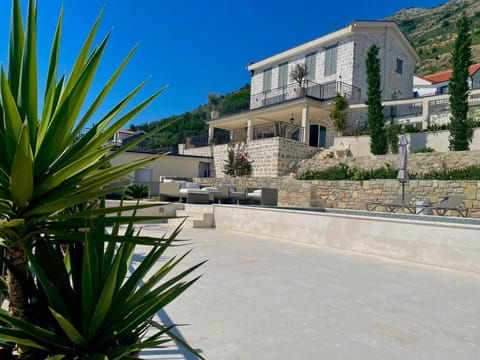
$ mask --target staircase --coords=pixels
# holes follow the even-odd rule
[[[335,157],[335,153],[333,149],[329,148],[325,148],[320,150],[312,157],[312,158],[316,160],[322,160]]]
[[[201,228],[214,228],[215,226],[213,210],[213,205],[193,204],[182,204],[185,208],[176,210],[176,216],[181,218],[169,219],[169,224],[178,225],[184,220],[184,217],[188,217],[183,225],[184,227]]]

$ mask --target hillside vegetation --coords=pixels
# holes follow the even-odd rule
[[[392,20],[396,22],[415,48],[420,56],[421,60],[416,69],[418,74],[426,75],[450,69],[451,52],[456,32],[455,26],[458,19],[464,11],[471,21],[472,49],[474,63],[480,63],[480,1],[476,0],[453,0],[444,4],[434,8],[408,8],[400,11],[386,19]]]
[[[158,134],[148,140],[146,144],[146,149],[158,149],[178,144],[183,143],[186,137],[208,133],[208,125],[205,121],[210,118],[210,109],[206,103],[189,112],[184,113],[180,115],[174,115],[164,119],[140,125],[131,125],[129,130],[136,131],[143,131],[147,132],[161,126],[162,130]],[[222,115],[230,114],[248,110],[249,109],[250,89],[250,85],[247,84],[235,91],[224,95],[219,95],[219,104],[217,108]]]

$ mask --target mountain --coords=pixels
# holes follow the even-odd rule
[[[455,26],[458,19],[464,11],[471,22],[472,47],[473,63],[480,63],[480,1],[476,0],[452,0],[434,8],[417,8],[415,7],[404,9],[385,19],[395,21],[410,41],[419,54],[421,61],[417,66],[416,72],[421,75],[426,75],[441,71],[450,69],[451,53],[456,32]]]

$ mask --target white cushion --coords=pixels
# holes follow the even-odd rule
[[[261,199],[261,193],[257,192],[249,192],[251,193],[247,193],[247,197],[255,199]]]
[[[174,181],[176,182],[180,185],[180,189],[187,188],[187,183],[186,181],[176,180],[178,181]]]
[[[214,187],[205,187],[203,188],[202,189],[202,190],[211,191],[218,191],[218,188]]]
[[[257,189],[252,191],[254,192],[252,193],[260,193],[261,195],[261,189]]]
[[[200,189],[200,188],[199,184],[191,182],[186,182],[186,188],[189,189]]]

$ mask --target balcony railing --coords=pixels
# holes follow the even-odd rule
[[[347,98],[350,103],[357,103],[361,101],[361,90],[358,88],[340,81],[335,81],[321,84],[305,79],[303,88],[296,84],[291,84],[281,87],[269,90],[256,94],[251,95],[250,104],[251,109],[258,108],[270,105],[276,104],[306,96],[312,98],[323,101],[333,99],[337,93]]]
[[[262,139],[276,137],[281,137],[298,141],[303,141],[303,128],[283,122],[274,122],[276,123],[271,123],[253,126],[251,130],[252,132],[252,140]],[[232,129],[231,131],[225,130],[216,131],[214,135],[213,144],[217,145],[240,142],[246,142],[248,135],[248,127]],[[200,135],[188,137],[185,141],[185,148],[188,149],[198,147],[203,147],[208,145],[208,134]]]

